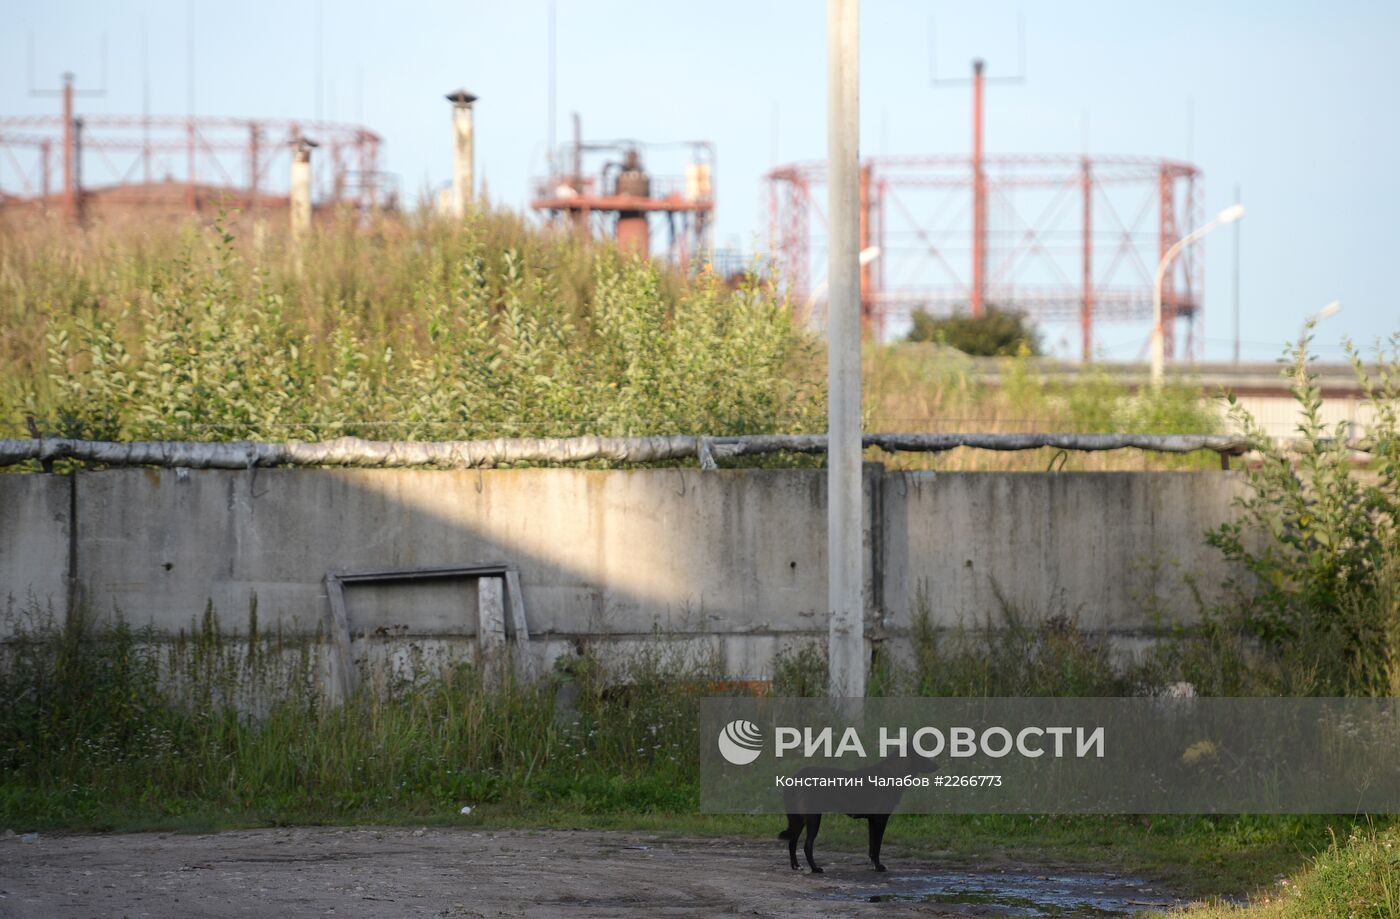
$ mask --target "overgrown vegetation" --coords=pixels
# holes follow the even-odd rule
[[[864,358],[865,426],[867,430],[913,432],[926,431],[997,432],[1052,431],[1082,433],[1220,433],[1224,425],[1216,400],[1205,396],[1200,385],[1175,380],[1161,387],[1137,387],[1100,366],[1085,366],[1074,373],[1054,374],[1026,353],[992,362],[977,362],[947,349],[923,343],[867,347]],[[1218,468],[1215,454],[1168,456],[1128,450],[1089,454],[1040,450],[1006,454],[962,449],[940,454],[905,454],[879,457],[893,467],[946,470],[1046,470],[1053,461],[1055,468],[1076,470]]]
[[[687,281],[612,250],[530,232],[512,216],[483,213],[457,225],[425,216],[361,231],[347,226],[314,238],[297,267],[276,242],[253,230],[155,228],[148,233],[74,235],[41,228],[5,228],[0,243],[0,359],[11,369],[0,382],[0,417],[13,433],[31,413],[47,433],[101,439],[323,439],[347,434],[392,439],[467,439],[472,437],[804,432],[819,429],[824,398],[808,365],[812,345],[771,290],[757,283],[733,292],[710,275]]]
[[[1295,876],[1281,879],[1269,890],[1246,906],[1210,905],[1196,907],[1172,914],[1183,919],[1385,919],[1400,917],[1400,828],[1357,825],[1340,841],[1333,832],[1328,846]]]
[[[1278,689],[1289,694],[1400,695],[1400,424],[1400,338],[1397,334],[1386,349],[1378,346],[1374,371],[1368,371],[1354,347],[1348,351],[1374,417],[1367,433],[1371,467],[1363,478],[1354,468],[1352,443],[1359,434],[1345,420],[1327,428],[1321,420],[1322,394],[1307,362],[1306,336],[1292,354],[1292,391],[1300,409],[1296,455],[1282,450],[1249,414],[1233,404],[1232,415],[1262,459],[1246,471],[1249,493],[1240,501],[1241,517],[1211,533],[1208,541],[1246,573],[1233,586],[1231,604],[1214,612],[1217,625],[1257,638],[1263,652],[1278,661],[1288,680]]]
[[[877,653],[868,692],[878,696],[981,697],[1111,697],[1151,695],[1166,692],[1178,684],[1189,684],[1193,693],[1205,696],[1275,696],[1299,678],[1288,663],[1264,653],[1247,637],[1210,618],[1204,626],[1178,627],[1136,655],[1115,651],[1108,631],[1085,627],[1060,598],[1044,609],[1028,610],[1013,603],[994,585],[999,606],[982,617],[960,618],[952,625],[937,623],[932,597],[926,586],[918,593],[908,634],[891,635]],[[827,683],[827,660],[824,640],[791,644],[778,655],[774,667],[774,692],[779,695],[824,696]]]
[[[58,625],[28,608],[0,658],[0,824],[100,826],[119,817],[170,820],[189,813],[253,816],[260,821],[364,819],[369,816],[456,813],[461,806],[487,803],[524,810],[560,802],[591,812],[695,809],[698,699],[715,667],[707,657],[660,646],[602,659],[585,648],[569,660],[568,673],[526,685],[510,679],[508,668],[479,667],[473,661],[435,661],[413,646],[399,649],[406,664],[367,670],[357,695],[342,707],[322,699],[320,636],[290,636],[260,629],[254,610],[245,635],[221,635],[211,609],[196,628],[171,640],[117,621],[99,625],[80,612]],[[555,697],[562,681],[571,691]]]
[[[45,434],[119,438],[320,440],[342,435],[429,440],[507,436],[794,433],[823,430],[824,378],[820,342],[793,323],[783,302],[756,276],[734,292],[706,273],[692,279],[565,236],[539,233],[511,214],[489,212],[458,225],[423,214],[327,228],[294,260],[281,230],[235,214],[214,230],[189,224],[98,225],[76,235],[58,222],[0,220],[0,431],[0,436],[25,437],[29,414]],[[1220,420],[1198,388],[1178,386],[1143,394],[1097,371],[1067,383],[1045,380],[1028,357],[1007,357],[996,381],[956,352],[924,345],[868,348],[865,361],[867,430],[1211,432]],[[1065,468],[1176,468],[1210,464],[1212,456],[1172,458],[1129,451],[1089,456],[959,450],[935,456],[871,456],[899,467],[953,469],[1044,469],[1053,458]]]
[[[631,653],[609,654],[584,645],[542,680],[527,686],[464,661],[441,661],[413,645],[393,647],[401,666],[368,671],[350,704],[329,707],[320,697],[321,636],[289,636],[258,622],[254,609],[242,635],[219,634],[212,609],[173,642],[115,620],[99,624],[83,614],[58,624],[30,605],[0,655],[0,827],[28,829],[214,828],[320,822],[583,827],[768,837],[776,818],[698,814],[697,699],[713,692],[719,663],[703,648],[684,654],[660,639]],[[1225,893],[1267,884],[1337,832],[1345,836],[1354,824],[1349,818],[1228,816],[913,815],[900,818],[896,849],[949,863],[997,854],[1161,875],[1191,893]],[[1098,655],[1062,629],[1027,623],[1019,649],[1038,648],[1018,671],[1011,652],[985,672],[968,667],[926,690],[979,694],[1016,686],[1063,695],[1092,685]],[[821,645],[797,645],[777,672],[808,683],[776,685],[775,690],[820,692],[826,682]],[[864,845],[862,824],[834,820],[823,832],[831,844],[857,850]],[[1067,681],[1055,682],[1057,668],[1068,660]]]

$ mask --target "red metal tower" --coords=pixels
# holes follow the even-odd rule
[[[979,170],[963,156],[871,157],[862,162],[862,246],[880,254],[862,269],[862,306],[876,337],[918,308],[944,314],[995,308],[1022,310],[1040,320],[1079,320],[1084,357],[1092,357],[1093,327],[1097,322],[1151,319],[1153,278],[1160,255],[1180,238],[1181,228],[1201,223],[1200,171],[1190,164],[1148,156],[983,155]],[[768,173],[771,250],[791,301],[799,305],[811,302],[821,319],[825,219],[819,187],[825,182],[825,161],[785,165]],[[1190,247],[1172,264],[1162,295],[1169,328],[1178,317],[1192,322],[1200,314],[1203,266],[1198,248]],[[968,195],[969,186],[979,186],[982,195]]]
[[[906,319],[914,309],[982,315],[989,308],[1018,309],[1040,320],[1078,319],[1082,356],[1093,357],[1095,322],[1152,318],[1153,278],[1159,259],[1188,229],[1201,223],[1200,170],[1188,163],[1148,157],[1038,155],[987,156],[984,147],[985,84],[1024,81],[1024,37],[1016,76],[987,78],[983,60],[973,60],[971,80],[933,78],[934,85],[970,85],[972,92],[971,156],[876,157],[865,159],[861,173],[861,252],[861,287],[862,310],[869,333],[881,339],[889,323]],[[783,165],[767,173],[771,251],[793,303],[811,306],[820,319],[824,282],[812,283],[813,266],[824,261],[825,219],[817,192],[826,179],[824,162]],[[1167,351],[1173,353],[1175,319],[1184,317],[1191,325],[1187,353],[1197,353],[1203,270],[1199,250],[1188,248],[1170,267],[1163,290]]]

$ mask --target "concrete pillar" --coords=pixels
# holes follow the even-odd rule
[[[828,0],[828,190],[829,194],[828,295],[828,603],[829,695],[838,698],[864,698],[866,688],[862,535],[861,355],[860,266],[859,86],[858,25],[859,0]]]
[[[292,141],[293,151],[291,169],[289,206],[291,232],[294,242],[309,234],[312,224],[311,173],[311,150],[318,145],[304,136]]]
[[[449,210],[452,216],[459,218],[465,215],[472,203],[474,192],[474,153],[473,104],[478,97],[463,88],[447,95],[447,99],[453,102],[453,134],[454,142],[453,181]]]
[[[506,640],[504,582],[501,577],[480,577],[478,581],[478,646],[483,655],[497,655],[504,648]]]

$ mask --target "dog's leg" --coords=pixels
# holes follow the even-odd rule
[[[788,843],[791,867],[794,871],[800,869],[796,852],[805,821],[801,815],[796,813],[788,813],[788,829],[778,835],[780,839],[785,839]]]
[[[807,863],[813,873],[823,873],[823,869],[816,865],[813,855],[814,842],[820,827],[822,815],[818,813],[806,816],[806,836],[804,846],[804,852]]]
[[[886,867],[881,863],[880,856],[883,836],[889,819],[889,815],[883,814],[872,814],[869,818],[869,856],[877,872],[886,872]]]

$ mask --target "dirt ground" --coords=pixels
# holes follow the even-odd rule
[[[486,831],[396,828],[294,828],[193,835],[172,834],[8,836],[0,841],[0,916],[63,918],[71,917],[408,916],[463,917],[688,917],[731,915],[775,917],[1060,915],[1068,913],[1123,914],[1174,901],[1141,880],[1062,874],[1018,865],[948,872],[941,866],[887,854],[888,874],[872,873],[862,854],[817,848],[824,875],[789,870],[784,844],[775,840],[691,839],[596,831]]]

